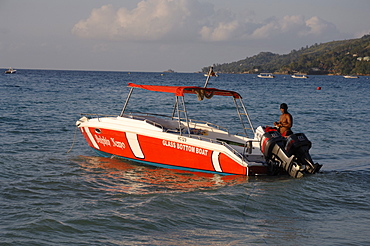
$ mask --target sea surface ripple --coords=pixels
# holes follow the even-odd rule
[[[119,114],[128,91],[127,83],[166,85],[188,85],[203,86],[205,78],[202,74],[77,71],[25,70],[19,69],[16,74],[0,76],[0,123],[1,127],[0,172],[0,245],[213,245],[370,245],[370,150],[368,124],[370,113],[370,77],[361,77],[357,79],[345,79],[339,76],[312,76],[308,79],[293,79],[288,76],[278,75],[273,79],[260,79],[253,75],[223,75],[211,80],[209,87],[236,90],[242,95],[254,126],[271,124],[279,118],[279,103],[286,102],[294,118],[294,132],[304,132],[312,142],[311,155],[315,161],[324,165],[320,173],[300,179],[294,179],[286,176],[274,177],[257,177],[223,176],[149,167],[115,158],[98,157],[87,145],[74,125],[82,113]],[[216,110],[201,111],[208,108],[208,101],[202,109],[190,103],[186,107],[197,116],[211,115],[216,123],[232,128],[236,122],[229,109],[221,101]],[[172,107],[172,98],[153,96],[142,91],[140,99],[134,106],[142,112],[150,108],[159,113]],[[153,107],[159,101],[162,107]]]

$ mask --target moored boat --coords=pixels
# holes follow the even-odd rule
[[[354,75],[346,75],[342,77],[346,78],[358,78],[358,76]]]
[[[254,128],[240,94],[234,91],[203,87],[189,86],[174,86],[142,85],[129,83],[130,91],[120,115],[116,116],[92,115],[84,114],[76,123],[87,142],[100,155],[109,157],[113,155],[119,157],[154,166],[227,175],[259,175],[287,173],[294,177],[301,177],[305,174],[316,173],[322,167],[318,163],[314,164],[308,153],[311,143],[305,136],[294,134],[287,138],[282,137],[275,128],[263,127]],[[185,97],[195,96],[200,104],[206,100],[212,100],[229,98],[236,109],[236,115],[240,122],[240,131],[243,135],[233,134],[223,127],[206,121],[191,119],[185,105]],[[155,93],[171,93],[175,99],[173,108],[168,115],[157,114],[142,112],[128,112],[127,107],[134,91],[139,89]]]
[[[295,78],[301,78],[305,79],[309,77],[308,76],[304,74],[295,74],[290,77]]]
[[[262,78],[274,78],[275,76],[273,74],[269,73],[261,73],[257,75],[257,77]]]
[[[4,74],[11,74],[16,73],[16,70],[11,68],[10,68],[4,72],[6,73]]]

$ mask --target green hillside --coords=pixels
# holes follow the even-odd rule
[[[262,52],[255,56],[234,62],[214,65],[214,71],[220,73],[256,73],[267,72],[285,74],[303,73],[308,74],[325,74],[346,75],[350,74],[357,75],[370,75],[370,35],[366,35],[361,38],[348,40],[336,41],[320,44],[315,44],[310,47],[305,47],[298,50],[293,50],[288,54],[281,55],[268,52]],[[210,67],[204,67],[201,71],[207,72]]]

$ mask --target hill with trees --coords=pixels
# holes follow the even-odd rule
[[[366,35],[361,38],[348,40],[335,41],[303,47],[298,50],[293,50],[288,54],[281,55],[268,52],[262,52],[257,55],[234,62],[214,65],[214,71],[220,73],[257,73],[266,72],[284,74],[292,74],[296,73],[311,74],[356,75],[370,75],[370,35]],[[208,73],[209,67],[205,67],[201,70]]]

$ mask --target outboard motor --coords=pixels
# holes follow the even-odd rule
[[[317,164],[319,163],[314,163],[309,153],[309,149],[310,149],[312,144],[311,143],[305,135],[306,134],[300,133],[296,133],[298,134],[293,134],[288,137],[285,149],[288,156],[294,156],[298,159],[297,160],[301,165],[305,165],[305,171],[312,174],[318,172],[322,166],[323,165]]]
[[[269,167],[271,174],[275,175],[279,173],[282,168],[293,177],[298,178],[302,177],[306,173],[313,173],[318,172],[322,165],[314,164],[308,152],[311,147],[311,143],[303,133],[293,134],[286,138],[279,133],[276,128],[270,127],[263,128],[264,133],[260,137],[260,147],[263,154]]]

